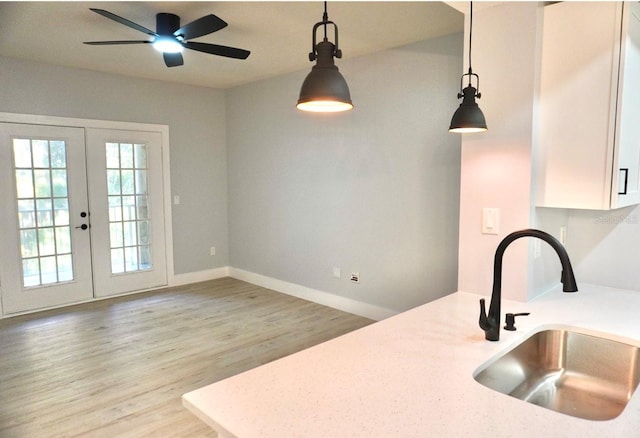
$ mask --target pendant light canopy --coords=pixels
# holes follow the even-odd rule
[[[473,12],[473,2],[470,2],[470,17],[469,40],[469,66],[468,73],[462,75],[460,83],[460,91],[457,97],[464,99],[453,115],[449,129],[449,132],[469,133],[487,131],[487,126],[484,115],[476,102],[476,98],[481,99],[481,94],[479,91],[479,78],[477,74],[473,73],[471,65],[471,52],[472,34]],[[469,81],[467,87],[463,88],[463,82],[466,75]],[[472,77],[476,78],[476,87],[472,87]]]
[[[317,62],[305,79],[301,88],[297,108],[304,111],[317,112],[338,112],[351,110],[353,107],[348,86],[344,78],[340,73],[334,63],[334,57],[341,58],[342,53],[338,46],[338,29],[336,24],[328,20],[327,9],[327,4],[325,0],[323,20],[314,25],[313,32],[312,50],[309,54],[309,60]],[[327,27],[330,23],[335,29],[334,33],[335,45],[327,39]],[[322,41],[316,44],[316,31],[321,25],[324,30],[324,37]]]

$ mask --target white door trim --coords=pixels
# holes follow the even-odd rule
[[[56,116],[24,114],[0,112],[0,122],[15,123],[21,123],[35,125],[64,126],[82,128],[117,129],[125,130],[159,132],[162,138],[163,152],[163,179],[166,255],[167,277],[168,284],[174,283],[174,262],[172,228],[170,167],[170,154],[169,131],[168,125],[89,119],[73,118]],[[0,304],[0,318],[4,315]],[[2,291],[2,283],[0,278],[0,294]]]

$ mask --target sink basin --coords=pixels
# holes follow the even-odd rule
[[[640,379],[640,350],[637,346],[568,329],[551,329],[537,332],[509,351],[499,354],[496,358],[476,371],[474,375],[475,380],[487,387],[504,394],[561,413],[589,420],[609,420],[621,414],[637,387]]]

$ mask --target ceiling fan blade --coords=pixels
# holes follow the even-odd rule
[[[163,55],[164,61],[167,67],[172,67],[179,66],[183,65],[183,58],[181,54],[182,53],[168,53],[164,52]]]
[[[215,32],[227,26],[226,22],[213,14],[209,14],[191,22],[183,26],[174,32],[173,35],[180,36],[185,40],[195,38]]]
[[[112,13],[102,9],[90,8],[90,10],[112,20],[129,27],[152,36],[158,36],[155,32],[148,29],[131,21],[116,15]]]
[[[213,44],[194,42],[187,42],[182,45],[189,49],[211,54],[216,55],[233,58],[240,59],[245,59],[249,56],[250,52],[242,49],[236,48]]]
[[[84,42],[84,44],[93,45],[112,45],[133,44],[144,44],[151,43],[151,41],[131,40],[122,40],[120,41],[96,41]]]

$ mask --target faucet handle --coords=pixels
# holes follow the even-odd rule
[[[488,318],[486,310],[485,301],[483,297],[480,301],[480,308],[479,325],[483,330],[487,331],[491,329],[495,329],[497,325],[492,319]]]
[[[485,303],[485,299],[480,299],[480,308],[479,325],[485,332],[485,339],[492,341],[499,341],[500,317],[494,318],[487,315],[486,310]]]
[[[505,317],[505,321],[506,325],[505,324],[504,329],[510,331],[514,331],[516,330],[515,323],[515,317],[518,316],[526,316],[530,314],[530,313],[526,312],[528,313],[517,313],[515,314],[511,313],[507,313]]]

